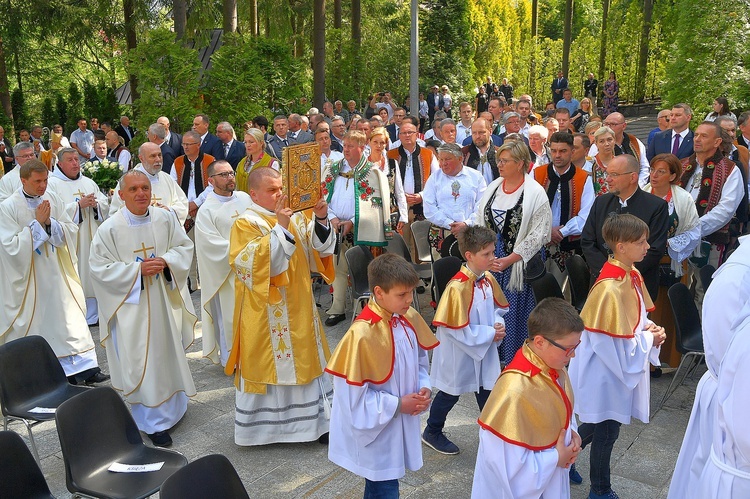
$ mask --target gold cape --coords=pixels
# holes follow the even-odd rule
[[[390,320],[392,315],[386,311],[371,299],[355,320],[332,354],[325,371],[345,379],[349,384],[360,386],[367,382],[381,385],[392,376],[395,357],[395,348]],[[426,350],[434,349],[440,343],[419,313],[411,307],[403,317],[415,332],[417,341],[420,347]]]
[[[600,274],[590,292],[580,315],[583,320],[587,330],[615,337],[628,338],[634,337],[635,331],[640,323],[641,304],[639,297],[643,296],[646,311],[651,312],[655,308],[639,271],[634,267],[629,269],[620,262],[611,257],[604,265]],[[636,292],[636,287],[640,288],[641,295]]]
[[[472,306],[475,289],[474,283],[480,278],[464,264],[458,273],[449,281],[437,307],[433,320],[433,325],[446,327],[452,329],[460,329],[468,326],[470,310]],[[483,277],[487,279],[493,294],[493,299],[496,306],[507,309],[509,305],[505,296],[499,284],[491,273],[485,272]]]
[[[322,374],[322,368],[330,353],[321,322],[315,306],[310,279],[310,261],[315,262],[316,269],[329,282],[333,281],[334,270],[331,256],[322,258],[310,247],[311,260],[304,248],[308,243],[302,239],[297,224],[305,225],[308,221],[300,212],[294,215],[288,229],[295,239],[297,247],[289,261],[288,270],[276,276],[270,276],[270,229],[276,225],[276,216],[264,214],[251,208],[234,223],[231,231],[229,261],[235,273],[234,341],[225,369],[227,375],[235,374],[235,386],[240,389],[240,379],[244,379],[244,392],[265,394],[268,384],[306,385]],[[276,360],[284,356],[293,359],[295,382],[279,382]],[[251,276],[239,272],[235,264],[236,257],[255,242]],[[245,284],[245,279],[251,279],[252,288]],[[321,349],[326,359],[318,358]],[[281,292],[282,287],[286,295],[286,302]],[[263,221],[268,227],[261,227]]]
[[[573,400],[573,390],[566,371],[553,369],[546,365],[530,348],[527,341],[500,376],[478,420],[480,426],[507,442],[534,451],[549,449],[556,445],[561,429],[567,429],[572,416]],[[561,379],[564,391],[557,382],[557,378]]]

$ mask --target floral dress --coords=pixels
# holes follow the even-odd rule
[[[619,83],[615,80],[607,80],[604,84],[603,90],[604,92],[604,98],[602,104],[602,111],[601,115],[603,119],[610,114],[618,111],[619,103]]]
[[[531,286],[525,283],[523,290],[518,292],[509,289],[512,266],[500,272],[493,272],[509,303],[509,311],[504,317],[506,329],[506,335],[499,347],[500,361],[506,366],[521,347],[528,335],[527,324],[528,318],[536,303]],[[485,210],[485,219],[489,228],[497,234],[495,256],[499,258],[507,256],[513,252],[523,217],[523,185],[513,193],[504,193],[502,183],[487,204]]]
[[[598,154],[595,157],[595,161],[592,169],[593,183],[594,188],[595,196],[598,197],[604,194],[608,193],[608,185],[606,182],[606,177],[607,171]]]

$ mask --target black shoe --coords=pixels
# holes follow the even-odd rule
[[[661,368],[659,367],[655,367],[654,369],[650,374],[651,378],[659,378],[662,376],[663,372]]]
[[[172,445],[172,440],[168,432],[169,431],[161,431],[152,434],[148,434],[148,436],[156,447],[168,447]]]
[[[418,294],[424,294],[426,290],[425,286],[421,286],[421,285],[416,287],[416,290]]]
[[[345,314],[338,314],[334,315],[329,315],[327,319],[325,321],[325,325],[328,326],[334,326],[339,323],[345,320]]]
[[[569,478],[571,483],[577,484],[581,484],[583,481],[583,479],[579,472],[576,469],[575,464],[572,464],[569,469]]]
[[[97,383],[101,383],[109,380],[111,376],[100,371],[99,371],[85,380],[84,383],[87,385],[92,385]]]
[[[321,444],[328,445],[329,443],[329,432],[326,432],[318,438],[318,442]]]

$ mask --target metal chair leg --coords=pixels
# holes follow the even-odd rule
[[[666,401],[670,397],[674,386],[679,374],[689,357],[692,363],[693,357],[699,353],[695,352],[690,352],[684,355],[678,367],[673,376],[673,378],[664,395],[658,407],[659,411],[661,409]],[[684,375],[682,380],[674,389],[675,389],[681,385],[685,378]],[[686,368],[685,373],[689,372],[689,368]]]
[[[25,419],[21,419],[25,426],[26,426],[32,451],[33,454],[41,470],[41,463],[37,448],[30,424]]]

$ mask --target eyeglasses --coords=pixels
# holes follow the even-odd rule
[[[183,142],[182,145],[184,146],[188,146],[201,145],[198,143],[189,143]]]
[[[502,165],[504,165],[510,163],[514,163],[517,161],[513,159],[504,159],[500,158],[498,159],[497,160],[497,164]]]
[[[213,177],[222,177],[220,178],[226,179],[230,177],[235,177],[235,172],[222,172],[210,176]]]
[[[577,344],[575,346],[571,347],[566,347],[561,345],[550,339],[545,337],[545,338],[549,343],[565,352],[566,357],[571,357],[575,351],[577,347],[581,344],[581,340],[579,340]]]
[[[669,174],[670,172],[666,170],[650,168],[650,171],[653,176],[657,177]]]
[[[606,177],[609,177],[616,178],[620,176],[634,174],[632,173],[637,173],[635,172],[621,172],[623,173],[611,172],[607,171]]]
[[[603,124],[606,126],[610,127],[617,126],[625,124],[625,122],[619,122],[615,123],[609,122],[604,122]]]
[[[32,151],[32,153],[21,155],[16,155],[16,158],[19,159],[25,159],[34,158],[35,156],[35,155]]]

